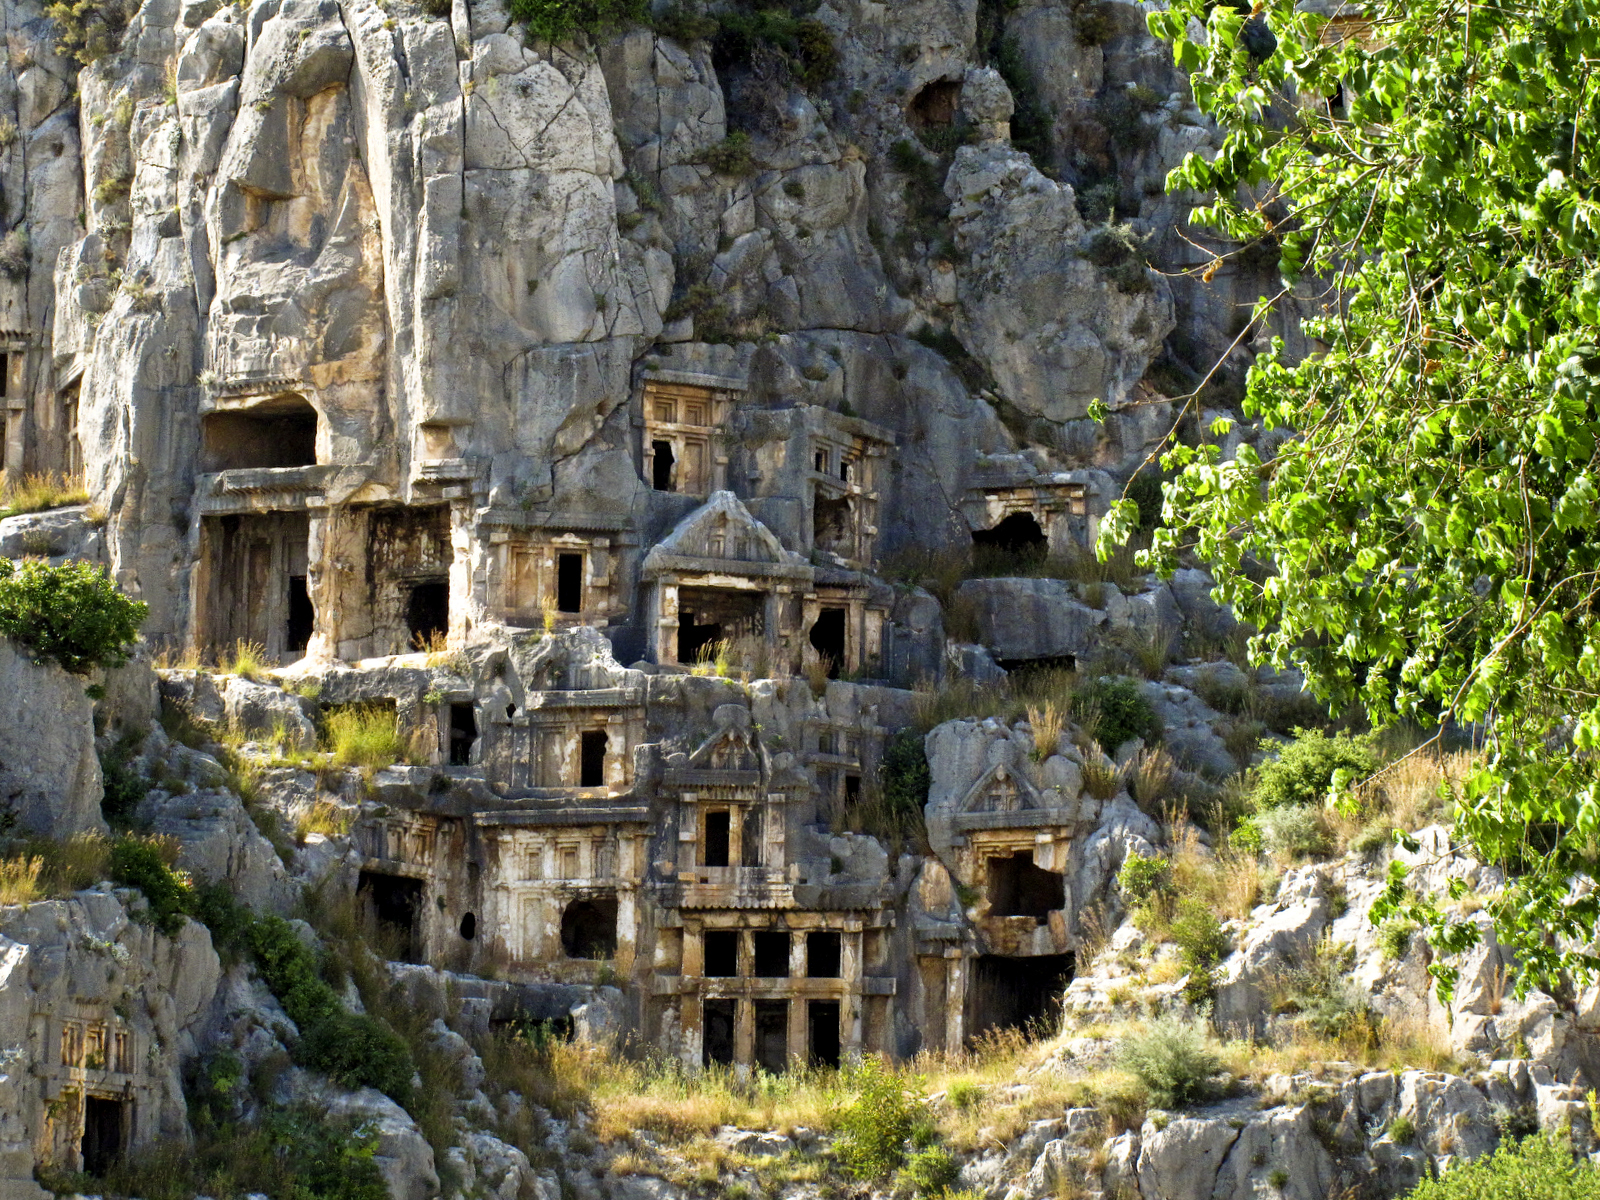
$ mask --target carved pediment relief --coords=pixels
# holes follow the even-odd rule
[[[1043,808],[1038,791],[1030,782],[1001,763],[991,768],[969,789],[958,807],[960,813],[1016,813]]]
[[[645,561],[645,571],[676,565],[673,560],[698,559],[724,563],[741,562],[761,565],[805,566],[803,558],[784,549],[777,537],[730,492],[722,491],[713,494],[707,503],[685,517],[664,540],[651,550]]]

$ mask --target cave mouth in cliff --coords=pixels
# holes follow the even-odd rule
[[[839,678],[846,654],[846,613],[844,608],[831,607],[821,609],[810,631],[809,642],[827,668],[827,679]]]
[[[572,901],[563,912],[561,927],[561,939],[564,952],[568,958],[598,960],[613,958],[617,943],[617,919],[618,905],[614,895]]]
[[[1025,956],[982,955],[975,960],[968,1011],[973,1015],[968,1035],[975,1040],[991,1029],[1014,1029],[1053,1035],[1060,1017],[1064,992],[1074,973],[1074,955]]]
[[[975,564],[980,572],[996,573],[1037,563],[1045,558],[1048,552],[1048,539],[1035,516],[1027,512],[1016,512],[1008,515],[990,529],[974,531],[972,535]]]
[[[413,878],[363,870],[358,877],[357,896],[364,901],[367,913],[376,926],[378,937],[388,957],[394,960],[413,963],[421,961],[418,944],[418,916],[422,908],[423,882]]]
[[[907,106],[906,113],[908,122],[916,132],[951,127],[956,121],[963,84],[957,80],[941,79],[931,82],[919,90]]]
[[[315,465],[318,418],[314,407],[301,396],[286,393],[243,408],[207,414],[202,420],[202,456],[208,471],[294,468]]]
[[[92,1176],[103,1177],[122,1155],[128,1102],[117,1098],[90,1095],[85,1098],[84,1127],[81,1149],[84,1172]]]
[[[1063,908],[1065,903],[1064,875],[1043,869],[1034,864],[1032,851],[1022,850],[1010,856],[989,858],[987,866],[989,911],[991,915],[1034,917],[1043,923],[1050,912]]]

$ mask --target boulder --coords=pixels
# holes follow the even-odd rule
[[[1036,578],[985,578],[965,581],[956,592],[957,601],[970,606],[976,615],[981,642],[1001,661],[1087,656],[1106,614],[1079,601],[1073,584],[1063,580]]]
[[[103,832],[107,828],[101,813],[102,777],[94,739],[93,704],[84,692],[90,681],[39,659],[9,640],[0,638],[0,695],[6,696],[6,718],[0,721],[0,828],[10,820],[26,832],[63,839],[81,832]]]

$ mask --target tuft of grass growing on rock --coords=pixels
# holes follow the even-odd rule
[[[355,704],[338,707],[328,712],[325,719],[325,733],[328,749],[332,751],[334,765],[379,770],[389,767],[404,756],[406,748],[398,730],[397,715],[393,709],[385,705]]]

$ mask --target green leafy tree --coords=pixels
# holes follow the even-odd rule
[[[1446,1175],[1420,1182],[1408,1195],[1408,1200],[1518,1200],[1522,1197],[1537,1196],[1544,1200],[1600,1200],[1600,1172],[1588,1161],[1576,1160],[1568,1144],[1548,1137],[1532,1136],[1519,1143],[1503,1143],[1492,1155],[1454,1166]]]
[[[1292,290],[1318,351],[1291,362],[1280,344],[1251,368],[1243,410],[1266,425],[1298,432],[1264,459],[1247,445],[1226,462],[1214,446],[1168,445],[1167,523],[1155,531],[1147,563],[1170,569],[1186,548],[1214,567],[1218,597],[1256,627],[1255,655],[1303,669],[1310,687],[1337,710],[1362,707],[1380,727],[1399,719],[1480,723],[1484,752],[1457,795],[1457,830],[1512,879],[1489,906],[1499,934],[1527,967],[1519,986],[1600,962],[1585,950],[1600,919],[1600,890],[1568,886],[1600,868],[1600,560],[1597,440],[1600,422],[1600,219],[1593,191],[1600,154],[1600,92],[1590,84],[1600,52],[1600,15],[1589,0],[1519,0],[1487,7],[1456,0],[1379,0],[1339,26],[1289,0],[1262,0],[1251,9],[1205,0],[1178,0],[1146,19],[1190,74],[1195,101],[1226,134],[1214,158],[1191,155],[1168,181],[1214,199],[1193,217],[1241,244],[1276,240],[1284,291],[1258,304],[1260,321]],[[1410,902],[1397,865],[1383,911],[1412,906],[1442,951],[1464,949],[1477,935],[1435,901]],[[1138,504],[1123,499],[1103,527],[1105,554],[1138,522]],[[1448,953],[1435,961],[1442,991],[1449,992]]]
[[[87,674],[100,666],[115,667],[125,664],[149,606],[129,599],[116,586],[105,570],[77,560],[56,567],[40,559],[27,559],[19,565],[0,558],[0,632],[76,674]]]

